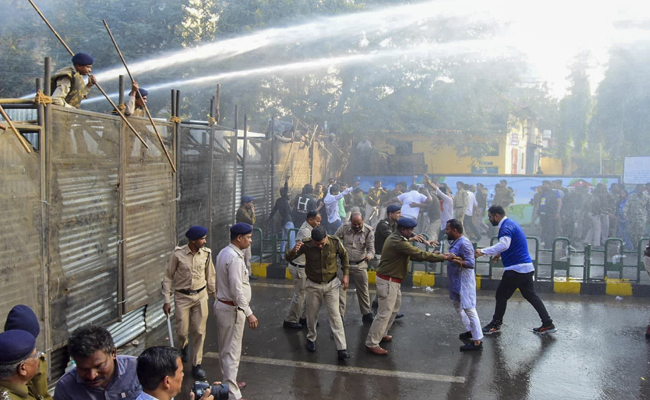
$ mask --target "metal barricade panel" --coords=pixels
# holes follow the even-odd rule
[[[7,314],[13,305],[20,304],[28,305],[34,310],[42,324],[44,299],[42,292],[44,283],[42,273],[42,228],[40,186],[40,154],[35,152],[27,154],[11,131],[0,131],[0,211],[0,226],[0,273],[2,277],[0,281],[0,303],[7,306],[0,310],[0,321],[5,321]],[[38,345],[44,348],[44,334],[38,337]]]
[[[239,197],[235,198],[237,173],[236,132],[224,130],[215,130],[213,134],[211,177],[212,181],[211,204],[211,245],[216,259],[216,254],[230,242],[229,227],[234,221],[236,209],[239,205]]]
[[[119,239],[118,224],[119,170],[121,122],[116,117],[61,108],[52,106],[52,131],[46,136],[49,152],[49,237],[50,291],[52,342],[54,346],[65,342],[70,332],[80,326],[90,324],[104,324],[118,319]]]
[[[124,195],[124,272],[125,312],[129,312],[160,299],[161,281],[171,253],[176,243],[175,214],[176,205],[174,192],[175,176],[158,138],[148,121],[141,119],[131,119],[132,124],[148,144],[149,148],[145,147],[127,127],[124,128],[124,166],[125,170]],[[156,126],[173,160],[174,158],[172,127],[170,123],[157,122]]]

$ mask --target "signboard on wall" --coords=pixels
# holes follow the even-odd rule
[[[624,161],[624,177],[623,179],[625,184],[645,184],[650,182],[650,157],[626,157]]]

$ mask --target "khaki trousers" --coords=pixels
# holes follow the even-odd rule
[[[293,292],[288,315],[286,319],[287,322],[298,323],[300,319],[306,318],[306,297],[305,293],[306,279],[305,269],[291,265],[289,265],[289,269],[293,282]]]
[[[368,263],[364,261],[364,262],[354,265],[350,264],[350,277],[354,282],[355,287],[361,314],[364,315],[371,312],[370,306],[369,289],[367,269],[368,269]],[[347,303],[347,292],[341,285],[339,296],[339,309],[341,317],[344,318],[346,313]],[[339,276],[343,274],[340,271]]]
[[[329,321],[338,351],[347,349],[344,329],[338,305],[338,302],[341,283],[338,278],[334,278],[330,283],[317,283],[307,279],[306,280],[307,325],[308,329],[307,339],[311,341],[315,342],[317,338],[317,328],[318,316],[321,306],[324,300],[328,313]]]
[[[401,284],[392,281],[388,281],[378,277],[376,282],[378,301],[378,311],[368,333],[365,344],[369,347],[377,347],[383,337],[387,335],[395,320],[396,316],[400,309],[401,305]]]
[[[218,334],[218,342],[220,366],[222,374],[222,382],[228,385],[230,398],[238,399],[242,398],[241,392],[237,385],[237,377],[241,354],[244,326],[246,322],[246,317],[243,311],[236,307],[225,304],[217,300],[214,304],[214,309],[216,317]]]
[[[208,297],[207,290],[203,289],[201,292],[193,295],[186,295],[179,292],[174,292],[176,329],[178,344],[182,349],[189,344],[191,352],[191,361],[193,366],[201,364],[202,360],[208,313]]]

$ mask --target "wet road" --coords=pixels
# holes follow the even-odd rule
[[[509,303],[501,333],[485,337],[483,352],[461,353],[457,336],[463,329],[444,288],[428,293],[422,288],[404,288],[402,308],[407,317],[397,321],[392,330],[393,342],[382,345],[390,352],[387,357],[374,356],[365,350],[364,342],[369,326],[362,323],[354,292],[348,292],[348,312],[345,327],[348,346],[352,358],[344,362],[338,362],[325,311],[321,310],[317,353],[305,351],[306,332],[282,329],[291,291],[285,281],[261,280],[253,288],[252,307],[260,323],[258,330],[245,329],[239,379],[249,384],[242,394],[249,399],[348,399],[352,400],[381,399],[650,399],[650,342],[643,337],[650,312],[647,299],[600,297],[550,294],[541,295],[559,331],[554,335],[538,336],[530,330],[541,324],[533,308],[517,293]],[[203,367],[211,379],[220,379],[215,320],[210,315]],[[490,321],[494,305],[493,292],[479,291],[478,308],[482,326]],[[161,326],[144,340],[146,345],[165,344],[166,326]],[[179,400],[186,399],[192,380],[188,373]]]

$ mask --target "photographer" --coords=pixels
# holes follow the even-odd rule
[[[172,347],[164,346],[155,346],[147,349],[137,358],[137,376],[144,390],[136,400],[169,400],[176,396],[180,393],[184,375],[183,369],[184,369],[180,351]],[[210,394],[210,389],[207,389],[200,400],[214,400],[214,396]],[[190,397],[191,400],[195,400],[195,394],[191,392]],[[214,385],[220,384],[215,382]]]

